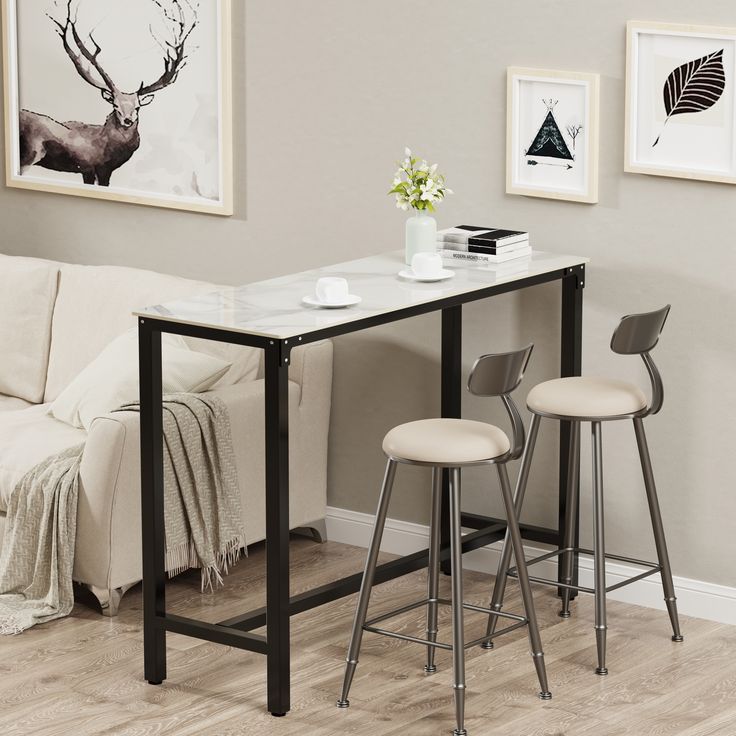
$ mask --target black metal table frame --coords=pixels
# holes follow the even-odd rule
[[[288,371],[293,347],[432,312],[442,310],[441,407],[442,417],[460,418],[462,389],[462,304],[549,282],[561,280],[561,376],[581,375],[583,293],[585,266],[581,264],[366,318],[286,339],[279,339],[147,317],[139,317],[139,363],[140,371],[144,642],[145,680],[154,685],[166,680],[166,632],[173,632],[263,654],[267,657],[267,709],[275,716],[284,716],[290,709],[290,617],[359,591],[361,572],[290,598],[289,559],[289,440]],[[162,382],[161,333],[170,333],[260,348],[265,351],[265,447],[267,591],[265,607],[215,624],[167,613],[165,595],[166,591],[163,468]],[[570,432],[569,424],[562,422],[559,463],[559,516],[557,529],[521,525],[525,539],[561,547],[563,543]],[[468,513],[463,514],[463,526],[476,530],[464,536],[464,553],[504,538],[505,521]],[[377,585],[427,566],[427,549],[383,564],[376,571]],[[442,561],[449,559],[449,534],[447,504],[449,478],[444,478]],[[251,633],[265,625],[266,635]],[[575,584],[578,565],[575,560]]]

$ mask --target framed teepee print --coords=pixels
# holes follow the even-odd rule
[[[232,214],[231,0],[3,0],[5,94],[6,182],[11,187],[224,215]]]
[[[543,70],[511,67],[508,71],[507,132],[507,193],[589,203],[598,202],[598,133],[599,77],[595,74]]]
[[[730,183],[736,182],[736,29],[632,21],[628,24],[625,170],[629,172]]]

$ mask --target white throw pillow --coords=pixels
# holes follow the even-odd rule
[[[216,390],[240,383],[256,380],[260,372],[263,351],[258,348],[237,345],[229,343],[188,337],[183,340],[189,348],[195,351],[204,353],[225,361],[231,363],[231,367],[212,388]]]
[[[51,336],[51,323],[57,291],[59,267],[48,262],[31,258],[0,256],[0,348],[2,355],[0,362],[0,394],[16,397],[35,403],[42,402],[45,388]]]
[[[138,347],[137,330],[133,329],[123,334],[107,346],[98,357],[75,378],[51,405],[50,412],[55,418],[68,424],[88,430],[96,417],[105,415],[123,405],[139,399]],[[213,386],[230,368],[230,363],[202,353],[190,350],[182,338],[174,335],[164,334],[162,338],[163,393],[196,393],[204,391]]]

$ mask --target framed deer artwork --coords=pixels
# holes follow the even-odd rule
[[[5,56],[6,178],[8,186],[57,193],[224,215],[233,214],[231,49],[230,0],[2,0]]]

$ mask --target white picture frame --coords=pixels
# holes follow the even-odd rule
[[[599,75],[592,73],[559,71],[511,66],[507,71],[507,193],[592,204],[598,202],[599,111]]]
[[[637,21],[627,23],[627,58],[624,168],[625,172],[736,184],[736,28],[730,28]]]
[[[133,4],[79,0],[2,0],[6,161],[6,183],[9,187],[227,216],[233,214],[233,168],[231,0],[207,0],[200,3],[172,1]],[[173,64],[180,50],[184,57],[166,77],[167,60]],[[76,43],[75,30],[87,53],[99,53],[94,63]],[[177,27],[192,31],[177,39]],[[176,24],[182,11],[185,25]]]

